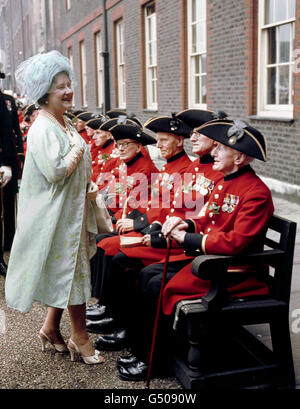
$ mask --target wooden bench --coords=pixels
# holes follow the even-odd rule
[[[176,342],[173,368],[177,377],[184,387],[190,389],[225,388],[295,388],[295,377],[289,327],[289,307],[296,227],[296,223],[273,215],[268,225],[264,250],[260,253],[234,256],[212,255],[205,255],[195,258],[192,264],[192,273],[204,279],[210,279],[212,283],[209,293],[200,299],[182,301],[177,304],[176,317],[177,317]],[[247,264],[263,265],[268,264],[270,270],[267,279],[270,284],[270,295],[240,299],[228,298],[225,285],[228,266],[248,265]],[[265,345],[250,329],[252,324],[269,324],[272,347]]]

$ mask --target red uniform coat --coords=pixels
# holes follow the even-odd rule
[[[151,191],[147,203],[134,210],[129,206],[128,217],[134,219],[134,231],[127,234],[130,236],[143,236],[139,231],[148,226],[152,220],[163,220],[163,211],[167,214],[174,195],[173,189],[174,185],[174,179],[171,175],[176,175],[180,177],[191,163],[191,161],[183,149],[180,153],[170,158],[160,171],[153,174],[150,183]],[[120,240],[118,236],[103,239],[97,246],[104,249],[107,255],[116,255],[120,250]],[[122,209],[116,213],[116,219],[122,218]],[[169,197],[171,198],[167,204],[166,200]],[[150,207],[153,201],[155,207]],[[163,202],[163,197],[166,198]],[[152,198],[154,193],[154,198]]]
[[[87,145],[90,145],[91,143],[91,139],[88,135],[86,130],[84,129],[78,132],[82,138],[83,138]]]
[[[114,150],[114,145],[113,140],[109,139],[105,144],[100,147],[95,145],[93,142],[91,146],[92,166],[92,179],[95,183],[99,175],[103,171],[105,164],[111,160],[116,164],[116,158],[111,157],[111,155]],[[110,166],[109,168],[108,166],[106,171],[111,171]],[[112,165],[112,163],[109,164]]]
[[[176,191],[168,213],[163,221],[172,216],[177,216],[185,219],[193,215],[195,218],[199,217],[200,212],[204,204],[208,199],[215,185],[224,176],[220,173],[212,169],[213,164],[213,160],[209,155],[202,158],[197,159],[191,163],[184,173],[184,184]],[[166,251],[165,249],[141,246],[133,248],[120,248],[120,250],[129,257],[138,257],[146,265],[163,262],[165,257]],[[192,259],[193,257],[186,256],[182,246],[177,246],[176,243],[173,243],[169,259],[170,262],[175,261]]]
[[[204,202],[208,197],[214,186],[214,180],[218,180],[223,176],[212,169],[213,162],[211,156],[209,161],[207,158],[200,159],[190,162],[186,169],[182,169],[182,164],[175,165],[180,158],[173,162],[176,170],[168,164],[164,167],[173,175],[179,168],[187,184],[181,184],[174,194],[173,188],[170,195],[172,199],[167,209],[165,206],[158,218],[162,224],[169,216],[174,216],[185,217],[186,213],[193,212],[193,207],[198,209],[198,202],[201,203],[200,209]],[[119,236],[111,238],[104,239],[99,246],[105,249],[107,255],[113,255],[121,251],[129,257],[139,258],[146,265],[158,262],[164,259],[166,250],[165,249],[142,246],[138,246],[131,248],[120,248]],[[178,260],[189,259],[185,255],[183,248],[179,246],[172,249],[170,259]],[[137,232],[129,232],[127,236],[142,236],[142,234]],[[157,214],[157,209],[153,209],[153,214]],[[164,180],[164,176],[160,176],[160,180]],[[204,193],[204,187],[209,187]],[[147,214],[152,212],[148,209]],[[198,189],[199,185],[203,189]],[[197,193],[192,195],[189,193]]]
[[[262,251],[263,242],[262,238],[269,220],[273,213],[274,209],[271,194],[267,187],[248,165],[233,174],[227,176],[216,185],[205,207],[205,215],[199,219],[191,221],[190,225],[194,225],[196,233],[185,233],[184,248],[189,251],[193,250],[196,254],[223,254],[232,255],[247,251]],[[165,314],[171,314],[176,303],[183,299],[199,298],[208,292],[210,283],[199,278],[191,273],[191,263],[176,274],[166,285],[163,295],[163,310]],[[268,286],[256,277],[254,267],[246,266],[242,267],[229,268],[230,273],[247,271],[247,277],[241,279],[239,283],[230,286],[229,291],[234,296],[239,297],[256,294],[268,294]]]
[[[145,157],[140,151],[136,156],[127,163],[121,162],[118,173],[114,172],[115,177],[113,182],[108,185],[109,192],[114,195],[112,204],[107,207],[114,213],[122,215],[124,205],[127,198],[131,198],[132,206],[136,203],[145,207],[147,203],[150,191],[151,181],[152,175],[157,173],[158,171],[150,157]]]

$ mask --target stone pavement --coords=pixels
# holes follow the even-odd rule
[[[6,308],[4,296],[4,278],[0,275],[0,389],[145,389],[145,382],[124,382],[119,379],[115,366],[115,361],[120,352],[102,352],[106,360],[104,365],[90,366],[79,363],[71,363],[69,357],[55,353],[53,349],[49,347],[46,353],[41,352],[37,334],[45,315],[45,308],[36,302],[30,312],[25,314]],[[300,389],[300,233],[300,204],[287,201],[284,197],[274,196],[275,214],[285,217],[298,223],[291,297],[291,310],[290,317],[292,342],[296,375],[297,389]],[[174,378],[170,377],[165,379],[154,378],[151,382],[151,389],[181,389],[180,383]],[[270,339],[266,326],[255,326],[253,330],[257,337],[268,343]],[[62,333],[66,340],[70,333],[70,328],[67,313],[65,311],[62,322]],[[95,340],[97,335],[91,335],[91,340]]]

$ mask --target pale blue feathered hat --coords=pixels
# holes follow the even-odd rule
[[[28,100],[28,102],[36,102],[48,92],[56,75],[61,72],[66,72],[72,81],[73,73],[69,60],[59,52],[57,50],[53,50],[47,53],[39,53],[29,58],[20,64],[15,72],[15,76],[19,90]]]

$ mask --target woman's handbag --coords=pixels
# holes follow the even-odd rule
[[[87,198],[90,199],[92,206],[93,206],[97,224],[98,234],[109,233],[113,232],[113,226],[111,218],[109,214],[103,198],[102,194],[98,192],[98,188],[95,183],[91,182],[88,187],[87,194]]]
[[[99,194],[98,192],[96,199],[97,200],[92,200],[91,202],[94,208],[96,219],[98,230],[98,234],[106,233],[110,233],[114,231],[113,226],[110,214],[109,214],[104,201],[103,197],[100,192]]]

